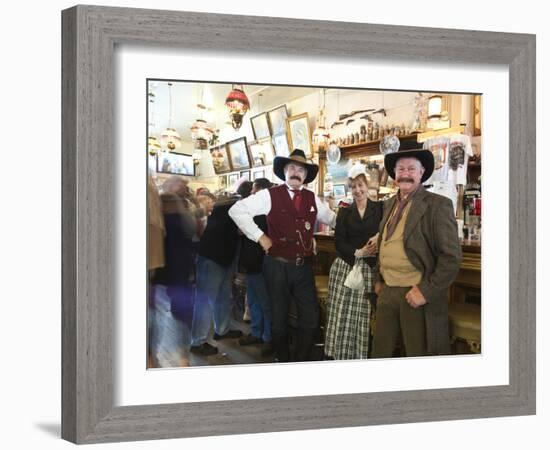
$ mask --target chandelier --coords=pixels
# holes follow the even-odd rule
[[[208,143],[211,139],[213,135],[213,130],[208,126],[207,122],[203,119],[197,119],[193,124],[191,128],[191,136],[194,143],[195,148],[202,150],[208,149]]]
[[[154,101],[155,95],[151,87],[148,93],[150,107],[149,111],[148,134],[147,146],[148,152],[151,156],[155,156],[161,150],[161,146],[156,136],[154,136],[155,132],[155,120]]]
[[[329,142],[330,135],[325,125],[325,89],[322,89],[323,97],[323,106],[319,108],[319,113],[315,130],[313,131],[312,136],[313,144],[317,151],[325,151]]]
[[[167,147],[170,152],[181,147],[181,137],[177,131],[172,126],[172,83],[168,82],[169,92],[169,123],[167,128],[162,132],[161,137],[161,143]]]
[[[237,130],[241,128],[243,118],[246,113],[250,108],[250,103],[248,98],[245,93],[242,85],[236,85],[234,84],[226,99],[225,104],[227,106],[231,120],[232,125],[235,130]]]
[[[198,102],[197,107],[199,118],[191,125],[191,135],[194,145],[196,149],[204,150],[208,148],[208,142],[212,139],[213,133],[212,129],[203,118],[203,113],[206,107],[203,103],[204,93],[204,86],[200,84],[200,89],[199,104]]]

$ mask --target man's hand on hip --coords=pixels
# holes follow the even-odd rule
[[[267,254],[269,250],[272,246],[272,241],[266,234],[262,234],[259,239],[258,242],[261,246],[266,254]]]

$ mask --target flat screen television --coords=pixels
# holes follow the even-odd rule
[[[157,172],[181,175],[194,176],[195,174],[195,168],[192,155],[173,153],[160,153],[157,158]]]

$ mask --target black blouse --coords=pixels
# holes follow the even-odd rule
[[[337,218],[335,232],[335,245],[338,255],[348,264],[352,266],[355,262],[354,254],[356,249],[362,248],[370,238],[378,232],[380,222],[382,218],[383,208],[383,202],[375,202],[368,200],[364,214],[362,219],[360,216],[355,202],[350,206],[346,208],[340,208]],[[373,268],[376,261],[376,257],[367,257],[367,263]]]

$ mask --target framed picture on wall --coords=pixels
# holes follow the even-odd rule
[[[288,114],[286,103],[272,110],[268,111],[267,116],[268,114],[269,123],[271,130],[272,135],[276,135],[281,133],[286,132],[286,121]]]
[[[261,178],[265,178],[265,170],[257,170],[253,172],[253,180],[255,180]]]
[[[482,103],[482,96],[478,94],[474,95],[473,102],[473,136],[477,136],[481,135],[481,131]]]
[[[226,143],[221,145],[217,146],[210,149],[210,152],[215,173],[218,174],[230,172],[232,168],[228,154]]]
[[[346,185],[344,184],[334,184],[333,187],[333,194],[336,198],[345,197],[346,195]]]
[[[240,174],[240,178],[245,177],[246,180],[250,181],[250,170],[245,170],[247,171],[241,171]]]
[[[79,5],[63,11],[63,134],[63,224],[63,257],[62,324],[63,362],[62,437],[77,443],[90,443],[245,433],[282,431],[536,414],[536,295],[535,181],[530,172],[535,165],[536,59],[535,35],[476,31],[476,48],[473,52],[469,40],[473,31],[332,22],[329,30],[338,39],[326,39],[326,22],[287,19],[255,16],[256,40],[241,31],[250,25],[250,17],[210,14]],[[146,280],[146,255],[134,264],[123,264],[136,259],[135,242],[126,228],[140,226],[138,221],[128,220],[137,208],[126,208],[128,202],[112,200],[144,187],[145,178],[121,190],[117,158],[139,156],[140,133],[120,133],[123,124],[142,124],[147,101],[117,102],[119,94],[143,93],[143,81],[152,70],[146,63],[134,65],[144,72],[127,71],[116,62],[127,44],[149,44],[156,57],[168,52],[172,63],[163,66],[170,72],[176,64],[175,56],[163,49],[190,49],[198,67],[208,63],[196,49],[200,39],[200,49],[229,55],[232,64],[244,47],[270,58],[283,52],[306,59],[312,53],[341,73],[345,59],[354,58],[367,65],[370,59],[390,59],[390,67],[381,70],[383,76],[409,60],[422,59],[425,72],[421,82],[444,78],[430,70],[442,61],[485,66],[509,72],[493,78],[475,92],[486,92],[484,111],[502,110],[502,121],[494,127],[508,127],[509,143],[486,152],[496,162],[508,159],[509,203],[523,208],[499,208],[484,198],[484,205],[492,205],[491,213],[504,214],[503,226],[488,230],[487,237],[505,228],[507,235],[522,236],[503,249],[501,259],[489,252],[482,270],[493,270],[504,259],[508,270],[497,271],[488,296],[487,310],[494,322],[486,322],[494,340],[477,357],[418,358],[382,361],[355,361],[353,367],[334,360],[305,365],[313,369],[304,375],[295,364],[282,364],[267,368],[266,376],[293,383],[299,395],[280,386],[273,392],[265,385],[249,390],[247,377],[236,377],[211,396],[216,383],[207,383],[213,368],[196,369],[184,375],[199,374],[192,390],[196,397],[179,398],[177,389],[162,389],[169,374],[151,384],[136,384],[145,370],[145,358],[133,349],[142,346],[146,324],[145,303],[130,294],[130,314],[121,314],[120,283],[131,293],[135,283],[128,288],[119,271],[139,266],[131,280]],[[434,381],[428,377],[390,384],[396,365],[407,370],[414,365],[416,374],[445,373]],[[126,331],[126,319],[138,327],[129,348],[120,353],[118,336]],[[463,374],[482,374],[496,368],[496,376],[462,382]],[[461,380],[446,380],[446,370],[454,364]],[[127,226],[117,231],[113,224],[122,213]],[[92,97],[94,106],[74,113],[75,105],[85,104]],[[134,363],[121,358],[128,353],[139,354]],[[138,387],[131,397],[119,398],[134,386]],[[495,240],[493,249],[502,247],[502,240]],[[215,68],[232,66],[215,61]],[[451,34],[453,39],[441,40],[442,34]],[[466,76],[478,82],[474,71]],[[112,76],[123,69],[125,77]],[[236,181],[239,175],[234,172],[229,180]],[[322,376],[328,372],[338,374],[330,378]],[[280,66],[280,58],[272,58]]]
[[[235,190],[234,189],[234,187],[239,178],[239,173],[232,173],[228,175],[227,184],[227,189],[231,191]]]
[[[233,170],[237,170],[250,168],[250,164],[247,147],[247,142],[246,137],[241,137],[227,143],[227,148],[229,157],[231,164]]]
[[[218,189],[223,190],[227,189],[227,175],[221,175],[223,176],[219,176],[218,181],[219,179],[218,186],[219,186]]]
[[[288,131],[289,137],[289,146],[292,150],[297,149],[303,150],[307,158],[312,158],[312,151],[311,134],[308,119],[308,113],[304,113],[287,118]]]
[[[267,115],[268,114],[264,112],[255,116],[250,119],[254,136],[256,140],[270,137],[270,130]]]
[[[264,139],[252,142],[249,146],[250,158],[252,167],[264,166],[273,163],[274,151],[272,142],[270,138]]]
[[[272,140],[274,151],[276,156],[288,157],[290,153],[289,148],[286,131],[282,133],[277,135],[272,136]]]

